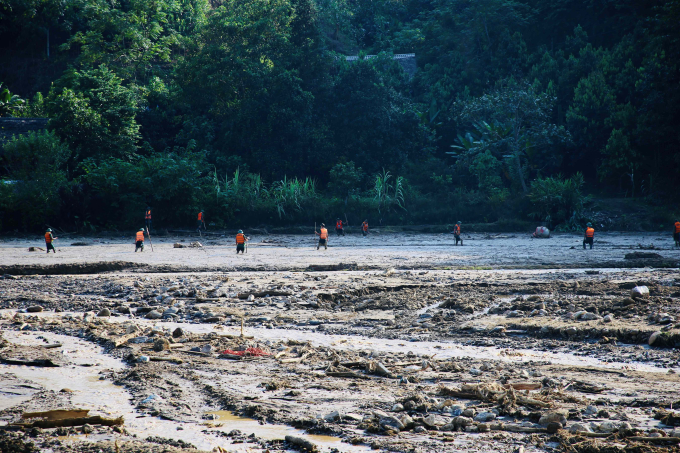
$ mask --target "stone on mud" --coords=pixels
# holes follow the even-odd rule
[[[170,344],[168,340],[164,338],[159,338],[154,341],[153,348],[154,351],[159,352],[170,349]]]
[[[330,413],[325,415],[323,418],[326,422],[332,422],[336,421],[340,419],[340,414],[338,411],[334,411]]]
[[[185,334],[182,328],[181,327],[177,327],[173,332],[172,335],[174,338],[178,338],[184,336]]]
[[[43,307],[41,306],[31,306],[26,309],[27,312],[32,313],[42,312],[43,311]]]
[[[457,427],[465,427],[472,424],[473,422],[472,418],[464,416],[458,416],[453,419],[453,425]]]
[[[551,423],[559,423],[562,427],[566,425],[567,419],[563,413],[557,412],[550,412],[540,417],[539,422],[540,425],[545,426],[549,425]]]
[[[633,299],[645,298],[649,297],[649,290],[647,286],[637,286],[632,289],[630,294]]]
[[[474,417],[474,421],[485,423],[486,422],[492,421],[496,418],[496,414],[492,412],[481,412]]]
[[[665,342],[664,333],[660,331],[655,331],[657,332],[652,333],[648,341],[649,346],[662,346]]]
[[[414,420],[407,414],[403,414],[400,418],[401,423],[408,429],[412,428],[414,425]]]
[[[590,428],[586,425],[581,423],[575,423],[569,427],[569,431],[572,433],[585,432],[591,432]]]
[[[152,310],[148,312],[145,317],[148,319],[156,320],[162,318],[162,314],[155,310]]]
[[[400,431],[406,428],[400,419],[388,415],[380,419],[380,426],[384,428],[387,427]]]
[[[111,315],[111,313],[109,309],[108,308],[104,308],[98,312],[97,316],[100,317],[110,317]]]

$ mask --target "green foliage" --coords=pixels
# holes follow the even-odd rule
[[[577,173],[570,178],[564,179],[559,173],[556,177],[539,178],[532,182],[529,197],[533,205],[534,210],[530,215],[533,219],[544,221],[551,228],[563,225],[569,229],[578,228],[578,223],[581,217],[585,203],[589,202],[589,197],[582,194],[582,188],[585,182],[582,173]]]
[[[7,87],[0,83],[0,117],[7,116],[11,116],[21,111],[25,104],[25,100],[21,99],[18,95],[11,93]]]
[[[353,195],[356,195],[362,191],[362,187],[365,175],[361,167],[356,168],[354,162],[351,161],[347,163],[337,163],[330,171],[329,193],[343,199]]]
[[[71,70],[64,75],[50,92],[48,99],[49,126],[77,153],[80,160],[92,157],[128,157],[136,153],[136,145],[139,138],[139,126],[135,120],[139,98],[134,90],[124,86],[121,79],[103,65],[96,69],[79,71]]]
[[[7,215],[4,226],[26,229],[42,228],[47,224],[57,219],[61,207],[63,193],[68,184],[64,167],[71,154],[69,148],[53,133],[44,131],[39,133],[32,132],[25,136],[16,137],[4,145],[0,160],[6,172],[6,179],[0,181],[3,187],[2,206]]]

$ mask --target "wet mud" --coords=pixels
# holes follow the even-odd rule
[[[350,247],[336,259],[329,255],[304,261],[299,249],[285,268],[280,262],[293,245],[267,243],[268,251],[244,263],[256,270],[230,270],[231,263],[218,271],[150,272],[134,261],[118,261],[132,266],[85,273],[39,275],[35,263],[11,264],[27,271],[5,275],[0,282],[0,441],[4,451],[98,452],[167,451],[384,451],[397,452],[520,451],[633,452],[680,451],[680,275],[676,269],[649,267],[631,269],[608,267],[611,257],[636,239],[623,236],[601,255],[588,255],[587,269],[527,269],[526,259],[517,258],[518,266],[444,266],[463,250],[436,246],[415,252],[404,244],[413,238],[394,235],[392,244],[364,257]],[[21,418],[27,412],[80,409],[105,419],[124,418],[122,426],[101,424],[38,428],[34,419]],[[188,255],[173,265],[160,247],[154,266],[190,266],[195,249],[177,249]],[[492,261],[495,247],[479,247],[477,261]],[[387,260],[386,255],[410,255],[406,260]],[[671,262],[676,251],[660,251]],[[408,261],[412,268],[396,265],[394,261]]]

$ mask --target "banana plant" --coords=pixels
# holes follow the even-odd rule
[[[12,116],[12,112],[22,109],[26,101],[22,99],[17,95],[13,95],[6,86],[0,83],[0,117],[8,116]]]

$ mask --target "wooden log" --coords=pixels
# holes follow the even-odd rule
[[[299,363],[305,360],[310,354],[311,353],[305,353],[304,355],[299,357],[293,358],[281,359],[279,362],[283,364],[294,363]]]
[[[16,359],[12,359],[0,358],[0,363],[11,365],[35,366],[38,367],[59,367],[60,365],[54,363],[49,359],[24,360]]]
[[[183,360],[179,358],[167,357],[149,356],[150,361],[163,362],[169,362],[177,364],[182,364]]]
[[[15,426],[19,426],[25,428],[51,428],[64,427],[81,426],[87,424],[109,426],[119,426],[123,425],[124,421],[122,416],[115,419],[110,419],[99,416],[72,418],[56,420],[39,420],[31,423],[23,424],[14,424]]]
[[[303,449],[309,453],[315,453],[319,451],[317,446],[313,443],[305,439],[293,436],[287,435],[285,437],[285,441],[294,446],[299,447]]]
[[[39,418],[44,418],[48,420],[57,420],[73,418],[79,418],[86,417],[90,410],[76,409],[70,410],[54,410],[38,412],[24,412],[21,417],[22,419]]]
[[[628,440],[633,440],[641,442],[660,443],[680,443],[680,437],[653,437],[635,436],[624,438]]]
[[[337,372],[327,371],[326,374],[327,376],[334,377],[350,378],[365,379],[365,380],[372,379],[368,376],[351,371],[341,371]]]
[[[60,343],[54,343],[56,344],[43,345],[42,347],[45,349],[51,349],[58,348],[64,346]]]
[[[507,389],[512,388],[515,390],[537,390],[541,389],[542,385],[543,384],[537,383],[509,383],[511,384],[506,384],[503,386]]]

